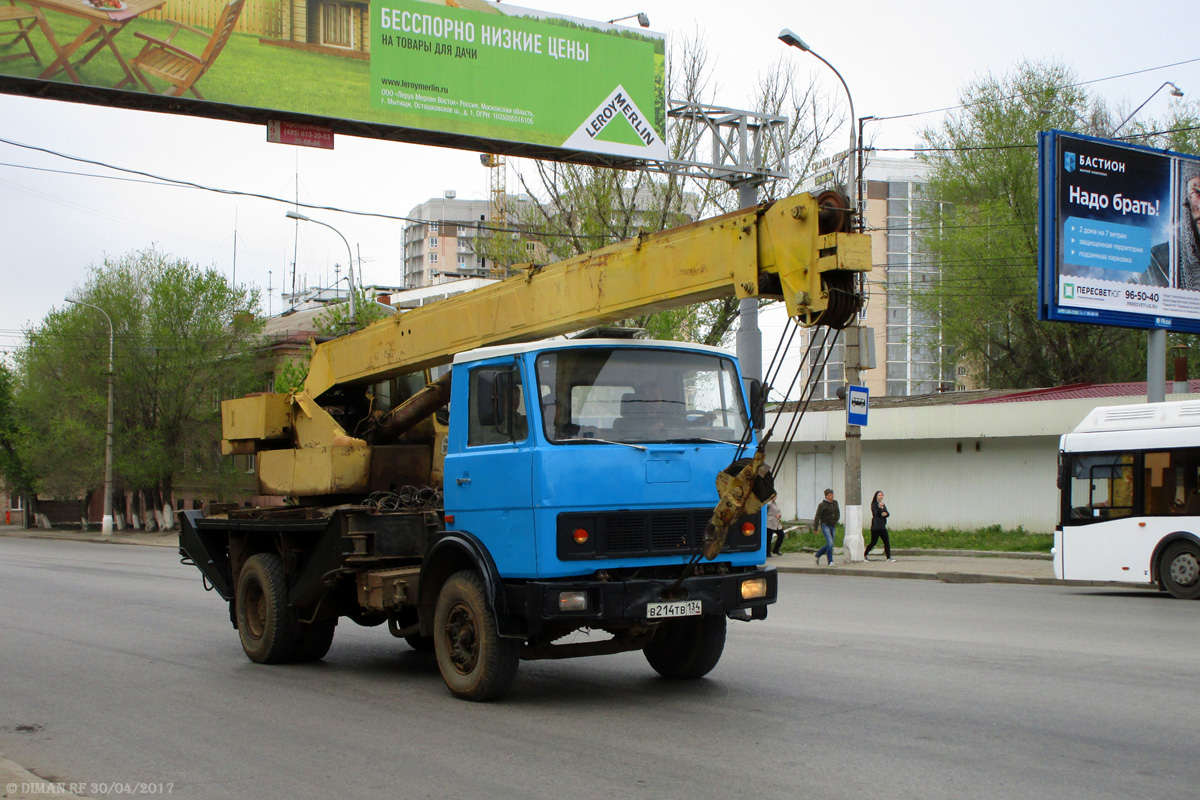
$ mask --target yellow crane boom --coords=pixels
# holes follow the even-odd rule
[[[226,401],[222,407],[224,453],[258,453],[259,490],[266,494],[319,496],[361,493],[372,490],[373,448],[375,473],[409,463],[440,481],[439,447],[398,445],[385,451],[349,434],[319,403],[323,394],[336,387],[372,384],[450,362],[456,354],[483,346],[532,341],[651,312],[733,295],[783,300],[789,315],[803,324],[842,327],[850,322],[861,305],[855,277],[871,268],[870,243],[866,235],[831,230],[844,224],[844,209],[822,209],[811,195],[803,194],[661,232],[645,235],[543,267],[527,266],[521,276],[397,315],[316,346],[303,391],[291,395],[266,394]]]
[[[625,241],[543,267],[528,267],[522,276],[400,314],[316,347],[304,391],[315,400],[334,385],[375,381],[449,362],[456,353],[484,346],[540,339],[651,312],[733,295],[741,298],[759,296],[784,300],[789,315],[806,324],[829,324],[841,328],[857,308],[853,274],[870,270],[870,245],[868,236],[841,232],[820,233],[817,202],[806,194]]]

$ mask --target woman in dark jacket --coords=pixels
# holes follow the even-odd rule
[[[871,525],[871,539],[864,552],[864,561],[870,561],[868,557],[871,550],[878,542],[882,540],[887,561],[892,562],[896,561],[890,555],[890,542],[887,527],[887,520],[889,513],[884,502],[884,495],[883,491],[876,491],[871,503],[872,518]]]

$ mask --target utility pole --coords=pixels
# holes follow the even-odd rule
[[[736,353],[741,367],[743,378],[763,381],[762,359],[762,333],[758,323],[759,307],[757,297],[748,297],[739,300],[739,325],[736,337]],[[753,180],[747,180],[738,184],[740,208],[751,208],[758,204],[758,183]]]
[[[88,307],[98,311],[104,315],[110,330],[108,354],[106,434],[105,441],[105,463],[104,492],[102,518],[102,535],[106,537],[113,535],[113,451],[114,429],[114,347],[115,333],[111,318],[105,310],[90,303],[65,297],[67,303]]]
[[[843,557],[849,561],[862,561],[864,551],[861,467],[862,457],[861,426],[847,423],[845,437],[845,530],[843,542]],[[858,386],[860,379],[861,334],[865,331],[856,320],[844,330],[847,337],[845,342],[846,366],[845,372],[847,386]]]

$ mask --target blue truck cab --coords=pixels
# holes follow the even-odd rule
[[[677,635],[674,647],[708,648],[709,665],[694,657],[680,670],[668,665],[658,671],[692,673],[711,669],[713,643],[693,640],[724,637],[725,619],[763,619],[776,594],[776,572],[766,566],[763,510],[732,524],[723,551],[711,562],[698,556],[706,526],[718,501],[716,477],[743,452],[753,452],[757,444],[735,358],[720,349],[690,344],[636,340],[580,339],[489,347],[461,354],[454,359],[443,483],[446,533],[484,560],[500,635],[523,640],[536,651],[553,651],[548,642],[578,628],[602,628],[614,636],[613,649],[644,648],[663,628],[705,632]]]

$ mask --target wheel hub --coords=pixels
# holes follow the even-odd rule
[[[471,609],[464,603],[458,602],[449,610],[444,633],[448,642],[448,652],[451,663],[459,674],[468,675],[475,667],[479,655],[478,651],[477,624]]]
[[[246,599],[246,621],[251,637],[255,639],[261,639],[266,629],[266,623],[267,609],[266,598],[260,586],[256,583],[248,588]]]
[[[1184,552],[1175,557],[1172,561],[1170,567],[1170,574],[1173,581],[1180,586],[1191,586],[1200,578],[1200,561],[1194,553]]]

